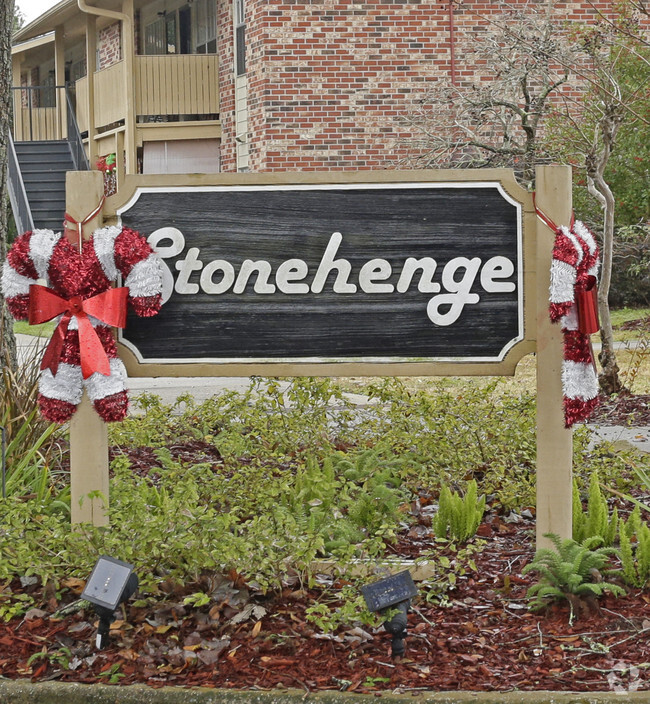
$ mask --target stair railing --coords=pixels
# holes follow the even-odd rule
[[[19,233],[34,230],[34,225],[31,212],[14,145],[11,133],[8,134],[8,184],[9,196],[17,231]]]
[[[76,170],[80,171],[85,170],[90,170],[90,165],[85,151],[74,108],[73,107],[69,91],[66,86],[64,90],[67,108],[66,112],[67,116],[67,136]]]

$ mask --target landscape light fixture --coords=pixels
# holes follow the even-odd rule
[[[412,597],[417,596],[417,589],[408,570],[365,586],[360,588],[369,611],[384,613],[391,609],[397,608],[397,612],[383,624],[386,631],[392,635],[391,648],[391,654],[393,658],[402,657],[405,653],[405,640],[407,633],[407,615]]]
[[[90,602],[99,618],[99,622],[96,640],[96,647],[101,650],[107,643],[111,623],[114,619],[114,612],[118,606],[134,594],[138,587],[138,579],[133,566],[118,559],[103,555],[97,561],[80,597]]]

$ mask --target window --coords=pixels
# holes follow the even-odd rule
[[[245,11],[244,0],[235,0],[235,71],[237,76],[246,74],[245,55]]]
[[[166,54],[165,29],[165,25],[164,16],[145,26],[144,41],[144,53],[147,55],[157,55]]]
[[[166,174],[177,173],[181,174],[196,173],[220,173],[220,139],[197,139],[193,140],[159,141],[145,142],[143,146],[143,174]]]
[[[148,24],[144,21],[143,45],[142,50],[145,55],[186,54],[198,53],[203,54],[216,54],[216,40],[217,32],[216,19],[217,15],[216,6],[216,0],[196,0],[172,10],[165,10],[158,12],[156,19],[151,18]]]
[[[194,5],[195,9],[196,35],[196,53],[203,54],[216,54],[216,0],[197,0]]]
[[[166,54],[174,54],[179,53],[177,46],[177,22],[176,13],[174,12],[167,15],[165,18],[166,46]]]

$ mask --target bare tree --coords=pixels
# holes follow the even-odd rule
[[[563,158],[584,171],[591,191],[603,208],[603,253],[599,300],[602,348],[600,384],[605,393],[621,391],[608,302],[611,278],[615,201],[605,173],[621,125],[649,124],[639,103],[647,91],[648,62],[646,34],[636,19],[640,11],[648,16],[644,1],[624,0],[613,17],[596,16],[598,21],[589,28],[576,26],[571,29],[556,16],[554,0],[549,0],[543,8],[532,2],[517,10],[502,1],[503,12],[489,19],[490,29],[481,35],[469,38],[462,54],[478,68],[488,66],[491,77],[455,86],[444,80],[435,81],[418,106],[403,118],[414,136],[404,145],[409,153],[402,163],[419,168],[504,166],[513,168],[526,188],[534,188],[534,165]],[[642,69],[635,73],[629,66],[635,63]]]
[[[533,187],[535,165],[544,162],[548,157],[540,135],[550,101],[568,80],[574,56],[554,17],[552,3],[543,7],[530,1],[522,8],[514,9],[504,2],[502,15],[493,17],[484,31],[467,38],[460,49],[466,63],[475,67],[476,80],[455,85],[446,79],[436,79],[414,109],[402,119],[414,137],[405,146],[409,152],[403,162],[416,168],[439,167],[474,168],[497,166],[514,168],[526,186]]]
[[[588,54],[591,63],[590,82],[580,101],[567,101],[554,119],[555,151],[560,158],[564,157],[586,173],[588,191],[600,205],[603,213],[602,236],[602,263],[599,287],[599,308],[602,348],[598,358],[601,364],[600,384],[603,391],[609,394],[624,390],[619,375],[608,301],[611,281],[615,232],[615,198],[607,178],[607,167],[616,148],[618,135],[624,129],[647,129],[648,91],[650,84],[646,39],[630,10],[631,4],[629,8],[621,7],[618,15],[583,29],[577,38],[582,49]]]
[[[5,261],[7,245],[7,211],[6,204],[8,199],[7,178],[7,161],[10,107],[12,73],[11,68],[11,39],[15,20],[13,0],[6,0],[0,4],[0,263]],[[0,361],[15,366],[16,358],[15,338],[13,332],[13,321],[7,310],[4,299],[0,291]]]

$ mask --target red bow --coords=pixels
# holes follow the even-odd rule
[[[598,301],[597,300],[597,281],[595,276],[589,275],[583,286],[576,286],[576,301],[578,313],[579,327],[580,332],[589,335],[599,331]]]
[[[88,314],[111,326],[122,328],[126,325],[126,304],[128,296],[128,287],[113,288],[87,299],[77,296],[66,300],[47,287],[35,284],[30,286],[29,311],[29,323],[33,325],[44,323],[63,313],[63,317],[55,330],[42,360],[41,369],[49,369],[56,374],[70,320],[74,316],[78,323],[80,353],[83,378],[86,379],[97,371],[106,376],[110,376],[110,364],[102,344],[88,316]]]

